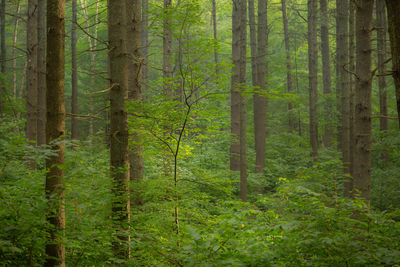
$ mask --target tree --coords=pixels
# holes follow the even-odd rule
[[[394,80],[396,96],[397,110],[399,127],[400,129],[400,19],[399,15],[400,9],[400,2],[396,0],[386,0],[388,23],[389,34],[391,47],[392,61],[392,76]]]
[[[126,1],[108,1],[108,22],[109,58],[110,102],[110,150],[111,174],[113,181],[112,190],[114,197],[112,206],[113,222],[116,233],[116,237],[112,243],[112,247],[115,257],[123,260],[129,258],[129,247],[127,243],[130,239],[130,235],[126,232],[128,228],[130,210],[129,193],[129,171],[128,148],[128,134],[127,113],[125,105],[128,94],[128,73],[127,69],[128,65],[128,61],[126,43],[126,26],[127,22],[126,15]]]
[[[26,75],[27,79],[26,84],[26,110],[27,114],[26,133],[26,138],[32,142],[36,142],[37,138],[37,114],[38,108],[37,103],[38,99],[37,68],[37,48],[38,44],[37,33],[37,24],[38,20],[37,16],[38,2],[37,0],[29,0],[28,3],[27,26],[27,71]]]
[[[282,17],[284,29],[284,40],[285,44],[286,60],[287,74],[286,78],[287,84],[287,91],[289,94],[293,92],[292,71],[291,65],[290,46],[290,39],[288,27],[288,20],[286,10],[286,2],[285,0],[281,0],[282,10]],[[295,120],[293,112],[293,103],[289,101],[288,105],[289,117],[289,122],[288,122],[290,130],[293,132],[295,131]]]
[[[331,77],[330,58],[329,35],[329,28],[328,5],[327,0],[320,0],[320,6],[321,14],[320,18],[321,22],[321,45],[322,61],[323,83],[323,92],[327,100],[324,104],[325,124],[324,131],[323,142],[326,147],[331,147],[333,144],[333,131],[332,118],[333,108],[330,100],[330,96],[332,92],[331,87]]]
[[[46,197],[48,205],[47,220],[51,226],[48,230],[49,234],[46,246],[46,252],[47,256],[45,266],[65,266],[65,248],[63,243],[63,239],[65,228],[65,189],[63,165],[64,165],[64,145],[63,141],[65,133],[65,115],[64,92],[64,71],[65,29],[65,1],[61,0],[48,0],[47,5],[47,52],[46,61],[47,69],[46,82],[47,86],[46,103],[47,118],[46,125],[46,143],[51,147],[52,153],[46,160],[46,167],[48,171],[46,175]]]
[[[172,94],[172,77],[173,73],[172,66],[172,26],[170,10],[171,6],[171,0],[164,0],[164,11],[163,34],[163,76],[164,88],[163,88],[166,99],[171,100]]]
[[[42,0],[38,2],[38,13],[37,20],[38,18],[37,29],[38,40],[37,61],[37,74],[38,94],[37,106],[38,110],[37,125],[37,144],[41,145],[46,143],[46,134],[45,130],[46,126],[46,1]]]
[[[76,36],[77,20],[77,0],[72,0],[72,18],[71,41],[71,82],[72,86],[71,109],[72,116],[71,121],[71,139],[78,139],[78,117],[77,119],[78,111],[78,70],[76,50],[77,40]]]
[[[129,56],[128,65],[128,98],[134,101],[140,102],[142,99],[142,71],[143,61],[141,48],[142,44],[141,34],[143,29],[142,25],[141,6],[141,0],[135,0],[133,1],[127,1],[126,12],[127,10],[127,51]],[[130,171],[130,180],[135,183],[137,183],[141,181],[143,177],[143,159],[142,152],[143,154],[142,142],[139,133],[133,129],[133,135],[129,153]],[[142,199],[140,195],[139,188],[136,187],[136,189],[131,197],[131,204],[138,205],[142,205]]]
[[[317,19],[317,0],[308,0],[308,51],[309,85],[309,113],[310,123],[309,128],[310,136],[310,140],[312,151],[311,155],[312,155],[314,161],[318,161],[318,134],[317,111],[318,83],[318,61],[317,38],[317,31],[316,27]]]
[[[357,1],[356,8],[356,73],[357,77],[356,81],[355,100],[355,133],[356,147],[354,161],[354,188],[360,193],[361,197],[369,203],[370,196],[371,162],[371,94],[372,90],[371,59],[371,25],[374,0]]]
[[[218,64],[219,62],[219,58],[217,46],[217,23],[216,12],[217,14],[216,6],[216,2],[215,0],[211,0],[212,2],[212,17],[213,33],[213,37],[215,42],[214,47],[214,59],[216,67],[215,68],[216,74],[218,77],[219,73],[219,68]]]
[[[1,42],[0,46],[1,54],[0,56],[1,64],[0,70],[3,76],[6,74],[6,55],[5,34],[5,26],[6,28],[5,21],[5,14],[6,10],[5,5],[6,0],[2,0],[1,2],[0,17],[0,34]],[[3,95],[5,92],[5,82],[1,80],[0,93],[0,118],[3,114]]]

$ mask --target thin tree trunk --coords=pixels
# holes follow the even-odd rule
[[[350,123],[350,146],[349,150],[350,154],[350,163],[349,167],[350,171],[350,180],[346,182],[345,189],[345,196],[352,197],[353,183],[352,177],[354,176],[354,165],[355,141],[355,132],[354,125],[355,121],[354,114],[355,110],[354,106],[355,98],[355,75],[349,75],[349,83],[350,97],[349,101],[350,119],[349,117]],[[349,16],[349,68],[351,73],[355,73],[355,6],[353,1],[350,1],[350,5],[349,7],[350,11]]]
[[[0,21],[1,25],[0,24],[1,45],[0,43],[1,49],[1,53],[0,57],[1,63],[0,72],[1,70],[2,75],[6,75],[6,55],[5,34],[5,15],[6,9],[5,4],[5,0],[2,0],[1,3],[0,17]],[[5,82],[3,81],[1,82],[0,91],[0,117],[4,116],[3,115],[3,95],[5,92]]]
[[[38,34],[38,47],[37,66],[38,74],[37,72],[38,94],[38,98],[37,102],[38,106],[37,131],[37,144],[41,145],[46,143],[46,85],[46,0],[42,0],[38,2],[38,26],[37,30]]]
[[[72,0],[72,18],[71,41],[71,57],[72,55],[71,64],[71,79],[72,89],[71,110],[72,115],[78,114],[78,71],[76,50],[77,40],[76,36],[77,20],[77,0]],[[78,132],[78,120],[77,116],[72,116],[71,121],[71,139],[79,139]]]
[[[216,10],[216,1],[214,0],[212,0],[212,17],[213,33],[214,43],[214,55],[215,67],[215,71],[218,78],[219,72],[219,68],[218,64],[219,62],[219,58],[217,46],[217,29]]]
[[[142,68],[143,64],[142,55],[142,42],[141,37],[142,32],[141,1],[139,0],[127,1],[127,18],[128,22],[127,29],[127,50],[129,55],[128,70],[128,98],[136,102],[141,102],[142,98]],[[130,180],[135,184],[133,190],[132,188],[133,193],[131,197],[131,205],[138,206],[143,204],[142,198],[138,184],[140,183],[143,178],[143,155],[142,157],[143,150],[141,137],[138,132],[133,129],[133,142],[130,148],[129,158],[130,164]]]
[[[247,99],[243,93],[240,97],[240,133],[239,131],[240,139],[240,196],[242,201],[247,201],[247,133],[246,113]],[[241,91],[245,90],[244,86],[246,85],[246,57],[247,35],[247,0],[240,0],[240,9],[239,13],[240,19],[240,45],[240,77]]]
[[[49,234],[47,238],[46,251],[47,256],[45,266],[65,266],[65,249],[63,241],[65,229],[65,185],[63,176],[64,154],[64,143],[60,142],[65,134],[65,116],[64,93],[64,72],[65,30],[65,1],[61,0],[48,0],[47,5],[47,68],[46,83],[49,89],[46,94],[47,110],[46,135],[46,142],[51,148],[53,152],[46,161],[46,167],[48,171],[46,175],[46,197],[48,204],[47,220],[52,227],[49,227]]]
[[[37,137],[37,110],[38,112],[37,103],[38,98],[37,69],[37,49],[38,45],[37,32],[37,24],[38,20],[37,18],[38,0],[29,0],[28,3],[27,33],[27,73],[26,75],[27,79],[26,90],[27,88],[26,107],[27,116],[26,131],[26,138],[30,141],[36,143]],[[32,161],[32,167],[34,167],[34,163]]]
[[[399,14],[400,10],[400,1],[396,0],[386,0],[389,34],[391,47],[392,61],[392,76],[394,80],[395,87],[397,108],[399,128],[400,128],[400,18]]]
[[[258,0],[258,29],[257,42],[256,69],[255,67],[256,75],[256,85],[259,91],[255,93],[253,97],[254,103],[254,116],[255,138],[256,162],[256,167],[255,171],[258,173],[262,173],[265,167],[266,147],[266,135],[267,131],[266,126],[266,109],[267,105],[266,88],[267,64],[266,54],[267,54],[268,37],[267,16],[267,0]]]
[[[171,100],[172,94],[172,34],[171,23],[172,25],[170,12],[171,4],[171,0],[164,0],[164,10],[165,14],[163,26],[163,72],[164,88],[163,88],[166,99]]]
[[[354,166],[354,187],[369,204],[370,194],[371,164],[371,93],[372,89],[371,64],[371,24],[374,0],[365,0],[357,2],[356,9],[356,72],[357,75],[355,97],[355,134],[356,146]]]
[[[320,0],[320,6],[321,14],[320,18],[321,22],[321,43],[322,61],[323,83],[323,91],[326,100],[324,106],[325,119],[325,123],[323,141],[325,147],[332,147],[333,143],[333,136],[334,132],[332,123],[334,122],[332,117],[333,113],[333,109],[332,104],[330,99],[332,91],[331,88],[331,76],[330,59],[329,36],[329,28],[328,5],[327,0]]]
[[[241,45],[241,23],[240,10],[241,0],[233,0],[232,21],[232,58],[233,64],[231,82],[231,133],[230,156],[230,169],[233,171],[240,171],[240,108],[241,99],[240,92],[241,88],[240,81],[240,67],[241,53],[240,55],[241,48],[240,43]]]
[[[148,0],[142,0],[142,54],[143,58],[142,73],[142,82],[143,80],[142,87],[142,91],[146,91],[148,81],[149,77],[148,58],[148,32],[149,34],[148,25],[149,27],[148,18]]]
[[[281,0],[282,10],[282,15],[284,30],[284,36],[285,46],[286,56],[287,78],[287,91],[289,94],[293,93],[293,86],[291,68],[290,44],[290,39],[288,27],[288,20],[286,10],[286,0]],[[289,127],[291,132],[295,132],[295,120],[293,112],[293,104],[290,100],[288,104],[289,120]]]
[[[318,161],[318,134],[317,111],[318,83],[318,61],[317,38],[317,31],[316,27],[317,19],[317,0],[308,0],[308,36],[309,72],[309,109],[310,125],[309,129],[310,133],[310,140],[312,151],[311,155],[314,161]]]
[[[124,260],[129,258],[129,248],[128,244],[130,237],[127,231],[130,218],[129,185],[128,134],[127,112],[125,105],[128,95],[127,87],[128,85],[128,61],[126,45],[126,25],[127,21],[126,14],[126,1],[110,1],[108,3],[108,36],[110,49],[109,54],[110,92],[110,134],[111,138],[110,147],[111,171],[113,182],[113,186],[112,191],[114,195],[114,199],[112,209],[113,222],[117,238],[113,239],[112,246],[114,257]]]
[[[20,0],[18,0],[17,3],[17,7],[15,20],[14,27],[13,38],[12,55],[13,75],[13,97],[16,98],[17,96],[17,67],[16,48],[18,35],[19,17],[21,7],[20,2]],[[42,18],[45,19],[45,18],[46,17]]]

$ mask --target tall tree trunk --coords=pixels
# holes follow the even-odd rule
[[[37,138],[37,101],[38,95],[37,72],[37,48],[38,44],[37,35],[37,24],[38,20],[37,18],[38,0],[29,0],[28,3],[27,33],[27,73],[26,75],[27,79],[26,90],[27,88],[26,107],[27,116],[26,131],[26,137],[29,141],[36,142]]]
[[[241,86],[240,84],[241,80],[240,71],[241,53],[241,21],[240,12],[241,0],[233,0],[232,21],[232,58],[233,64],[231,82],[231,133],[230,156],[230,169],[233,171],[240,171],[240,109],[241,98],[240,94]]]
[[[1,0],[0,21],[0,29],[1,45],[0,43],[1,49],[1,54],[0,56],[1,64],[0,70],[3,76],[6,74],[6,56],[5,35],[5,14],[6,10],[5,5],[5,0]],[[0,91],[0,117],[3,116],[3,93],[5,93],[5,82],[3,81],[1,82]]]
[[[348,24],[349,0],[337,0],[337,69],[338,73],[337,80],[337,93],[340,99],[340,130],[342,131],[337,134],[340,135],[340,147],[342,154],[342,159],[344,166],[344,173],[348,176],[350,173],[350,120],[350,91],[348,70],[348,62],[349,58],[348,51]],[[352,179],[346,178],[344,185],[344,191],[346,196],[349,196],[352,189]]]
[[[38,1],[38,26],[37,30],[38,34],[37,66],[38,74],[37,72],[38,94],[38,98],[37,103],[38,108],[37,129],[37,144],[41,145],[46,143],[46,85],[46,0]]]
[[[163,35],[163,72],[164,88],[163,88],[166,99],[171,100],[172,94],[172,72],[173,74],[172,65],[172,31],[171,26],[172,26],[170,10],[171,6],[171,0],[164,0],[164,12]]]
[[[71,53],[72,57],[71,62],[71,80],[72,88],[71,111],[72,115],[71,122],[71,139],[78,139],[78,119],[76,115],[78,114],[78,71],[76,50],[77,40],[76,36],[77,20],[77,0],[72,0],[72,18],[71,41]]]
[[[349,117],[350,125],[350,146],[349,150],[350,154],[350,163],[349,167],[351,180],[345,182],[345,196],[350,197],[352,196],[353,184],[352,178],[354,175],[354,165],[355,141],[355,131],[354,126],[355,120],[354,122],[355,110],[354,105],[355,99],[355,75],[349,75],[349,83],[350,97],[349,101],[350,119]],[[349,65],[350,73],[355,73],[355,5],[353,1],[350,1],[350,5],[349,7],[350,11],[349,16]]]
[[[242,201],[247,201],[247,133],[247,124],[246,113],[247,99],[245,95],[241,93],[240,98],[240,133],[239,131],[240,139],[240,196]],[[239,11],[240,19],[240,77],[241,91],[245,90],[244,86],[246,85],[246,58],[247,36],[247,0],[240,0],[240,9]]]
[[[146,91],[148,81],[149,77],[148,58],[148,35],[149,31],[148,29],[149,25],[148,20],[148,0],[142,0],[142,54],[143,58],[142,73],[142,81],[144,81],[142,84],[142,91]]]
[[[389,34],[391,47],[392,61],[392,74],[394,81],[395,87],[397,108],[399,128],[400,128],[400,18],[399,14],[400,10],[400,1],[396,0],[386,0]]]
[[[267,15],[267,0],[258,0],[258,18],[257,41],[256,67],[255,69],[256,73],[256,87],[260,90],[253,95],[254,107],[254,117],[255,139],[256,161],[256,167],[255,171],[258,173],[262,173],[265,167],[266,139],[266,109],[267,105],[266,88],[267,64],[266,56],[267,52],[268,38]]]
[[[142,31],[141,4],[141,0],[136,0],[132,1],[127,1],[127,18],[128,22],[127,29],[127,50],[129,55],[128,70],[128,98],[136,102],[140,102],[142,99],[142,71],[143,61],[141,48],[142,44],[141,35]],[[139,133],[133,129],[133,142],[130,148],[129,158],[130,164],[130,180],[136,184],[133,190],[133,194],[131,197],[131,204],[137,206],[142,204],[142,198],[140,192],[140,188],[136,185],[143,179],[143,159],[142,152],[143,154],[142,142]]]
[[[217,46],[217,30],[216,9],[216,0],[212,0],[212,17],[213,33],[214,43],[215,41],[214,48],[214,56],[215,65],[215,70],[217,77],[219,74],[219,68],[218,64],[219,62],[219,58]]]
[[[128,62],[126,44],[126,1],[110,1],[108,3],[108,27],[109,53],[110,97],[110,131],[111,141],[110,146],[111,168],[111,173],[113,180],[113,186],[112,190],[114,197],[112,208],[113,220],[117,238],[113,240],[112,245],[113,252],[115,257],[123,260],[129,258],[129,247],[127,243],[130,239],[127,229],[130,217],[129,186],[128,188],[129,178],[128,141],[128,132],[127,113],[125,105],[128,95],[127,87],[128,85]]]
[[[320,6],[321,14],[320,18],[321,22],[321,43],[322,61],[323,83],[323,92],[325,96],[326,100],[324,104],[324,109],[325,117],[324,115],[325,122],[323,142],[326,147],[332,147],[333,143],[333,122],[332,117],[333,113],[333,109],[331,101],[331,92],[332,94],[331,85],[331,76],[330,59],[329,36],[329,28],[328,5],[327,0],[320,0]]]
[[[46,175],[46,197],[48,204],[47,220],[50,224],[48,238],[46,246],[46,252],[47,256],[45,266],[65,266],[65,248],[63,242],[65,227],[65,185],[63,176],[64,154],[64,143],[59,141],[64,138],[65,130],[64,80],[65,22],[65,1],[61,0],[48,0],[47,5],[47,59],[46,63],[47,67],[46,83],[48,88],[46,96],[47,108],[46,137],[46,142],[51,148],[53,152],[46,161],[46,167],[48,171]]]
[[[312,150],[311,155],[314,161],[318,161],[318,134],[317,111],[318,83],[318,64],[317,31],[316,27],[317,23],[317,0],[308,0],[308,45],[309,63],[308,61],[309,69],[309,110],[310,124],[309,128],[310,134],[310,142]]]
[[[13,75],[13,97],[16,98],[17,96],[17,67],[16,48],[18,35],[19,21],[20,20],[19,17],[20,11],[21,9],[20,0],[18,0],[17,3],[16,15],[15,19],[13,36],[12,55]],[[45,17],[42,18],[45,20]]]
[[[360,192],[362,198],[369,203],[370,195],[371,161],[371,93],[372,89],[371,64],[371,24],[374,0],[365,0],[357,2],[356,9],[356,72],[357,75],[355,97],[355,134],[356,146],[354,162],[354,188]]]
[[[386,54],[386,34],[387,30],[386,15],[386,8],[384,0],[376,0],[376,12],[377,30],[378,68],[378,84],[379,88],[380,116],[380,131],[388,131],[388,114],[387,105],[386,82],[385,76],[386,69],[385,64]]]
[[[282,15],[284,31],[284,36],[285,46],[286,56],[287,78],[287,91],[289,94],[293,93],[293,86],[291,68],[290,44],[290,39],[288,27],[288,20],[286,10],[286,0],[281,0],[282,10]],[[293,104],[290,100],[288,104],[289,120],[289,122],[288,122],[291,133],[295,131],[295,120],[293,112]]]

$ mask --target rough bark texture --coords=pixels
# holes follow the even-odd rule
[[[240,196],[242,201],[247,201],[247,133],[247,124],[246,113],[247,99],[245,95],[241,95],[240,98],[240,163]],[[244,90],[244,86],[246,85],[246,57],[247,35],[247,0],[240,0],[240,65],[240,83],[242,86],[241,90]]]
[[[146,92],[148,77],[149,79],[148,62],[148,0],[142,0],[142,53],[143,57],[142,74],[142,80],[144,81],[142,84],[142,90]]]
[[[337,72],[337,94],[340,100],[340,131],[337,135],[340,135],[340,147],[342,154],[342,159],[344,166],[344,173],[349,176],[350,172],[350,100],[350,92],[348,68],[348,62],[349,58],[348,51],[348,20],[349,0],[337,0]],[[345,195],[348,196],[352,188],[352,179],[346,178],[344,185]]]
[[[363,199],[369,203],[370,195],[371,161],[371,93],[372,89],[371,64],[371,25],[374,0],[365,0],[357,2],[356,9],[356,71],[357,77],[355,95],[355,134],[356,146],[354,162],[354,189],[358,191]]]
[[[110,1],[108,3],[108,29],[109,51],[109,65],[110,95],[110,149],[111,171],[113,182],[113,186],[112,190],[114,197],[112,208],[112,212],[113,222],[116,233],[116,237],[111,244],[115,258],[126,259],[129,257],[129,247],[127,243],[130,239],[127,232],[129,220],[130,207],[129,196],[129,171],[128,148],[128,134],[127,113],[125,105],[128,95],[127,87],[128,83],[128,61],[126,45],[126,5],[125,1]]]
[[[350,174],[351,180],[348,180],[345,185],[344,192],[345,196],[352,197],[353,183],[352,179],[354,171],[354,161],[355,145],[354,114],[355,108],[354,110],[355,94],[355,81],[356,77],[352,74],[349,77],[349,83],[350,97],[349,101],[350,113],[350,149],[349,147],[350,155],[350,164],[349,166],[350,170]],[[350,1],[350,5],[349,7],[350,11],[349,16],[349,68],[350,72],[355,74],[355,7],[353,1]]]
[[[387,30],[386,15],[386,8],[384,0],[376,0],[376,17],[377,35],[378,73],[379,100],[380,114],[380,131],[388,131],[388,114],[387,103],[386,84],[386,80],[385,76],[386,70],[385,62],[386,58],[386,34]]]
[[[6,68],[6,56],[5,35],[5,0],[1,0],[0,19],[0,34],[1,42],[0,47],[1,52],[0,55],[1,65],[0,70],[3,76],[4,74],[5,76]],[[5,83],[1,81],[0,92],[0,118],[3,114],[3,94],[5,91]]]
[[[71,112],[73,115],[71,119],[71,139],[78,139],[78,119],[76,115],[78,114],[78,70],[76,50],[77,40],[76,36],[77,20],[77,0],[72,0],[72,18],[71,41],[71,57],[72,55],[71,64],[71,79],[72,89],[71,108]]]
[[[37,72],[38,94],[38,98],[37,102],[38,106],[37,131],[37,144],[41,145],[46,143],[46,131],[45,133],[46,125],[46,0],[42,0],[38,2],[38,26],[37,30],[38,34],[38,47],[37,66],[38,74]]]
[[[320,0],[320,6],[321,14],[320,18],[321,24],[321,45],[322,61],[323,83],[323,91],[326,100],[324,104],[324,116],[325,122],[323,140],[325,147],[332,147],[333,143],[333,139],[334,129],[332,124],[333,122],[333,107],[332,102],[330,97],[332,92],[331,87],[331,77],[330,58],[329,35],[329,26],[328,5],[327,0]]]
[[[38,91],[37,78],[37,47],[38,43],[37,36],[37,16],[38,0],[28,0],[27,37],[27,66],[26,75],[27,79],[26,84],[26,110],[27,114],[26,133],[26,137],[28,140],[36,143],[37,137],[37,100],[38,96],[37,91]]]
[[[65,228],[65,192],[64,175],[62,166],[64,165],[64,144],[61,142],[65,134],[65,116],[64,93],[64,56],[65,46],[64,42],[65,38],[65,1],[61,0],[48,0],[47,5],[47,59],[46,63],[47,69],[46,82],[48,87],[46,99],[47,105],[46,143],[51,146],[53,153],[46,161],[46,167],[49,171],[46,175],[46,197],[48,204],[47,220],[52,226],[49,230],[48,240],[46,246],[46,253],[48,257],[44,266],[65,266],[65,248],[63,244],[63,239]]]
[[[256,75],[256,86],[260,93],[255,93],[253,97],[254,105],[254,117],[255,139],[256,161],[256,166],[255,171],[258,173],[262,173],[265,167],[266,147],[266,135],[267,131],[266,126],[266,109],[267,105],[266,88],[267,64],[267,58],[266,60],[268,38],[267,15],[267,0],[258,0],[258,17],[257,40],[256,69],[255,67]]]
[[[127,50],[129,55],[128,70],[128,95],[129,99],[138,102],[142,101],[142,73],[143,61],[141,48],[142,44],[141,36],[142,30],[141,7],[141,0],[133,0],[131,1],[127,1],[127,18],[128,22],[127,29]],[[132,190],[131,204],[137,206],[142,204],[142,198],[140,192],[140,188],[136,185],[143,179],[143,159],[142,155],[143,151],[141,138],[135,129],[131,129],[132,134],[133,133],[129,156],[130,166],[130,180],[136,184]]]
[[[172,65],[172,41],[171,16],[169,10],[171,6],[171,0],[164,0],[164,12],[163,35],[163,66],[164,94],[168,100],[172,100],[171,98],[173,93],[172,89],[172,76],[173,72]]]
[[[317,0],[308,0],[308,53],[309,61],[308,59],[309,77],[309,113],[310,123],[309,128],[310,142],[312,150],[311,155],[314,161],[318,161],[318,135],[317,112],[318,83],[318,59],[317,36],[317,31],[316,27],[317,23]]]
[[[232,58],[233,64],[231,82],[231,133],[230,156],[230,169],[234,171],[240,171],[240,144],[239,140],[240,132],[240,87],[241,89],[240,82],[241,82],[240,77],[240,52],[241,48],[240,43],[241,39],[240,38],[241,34],[240,32],[241,28],[240,15],[240,0],[233,0],[232,21]]]
[[[287,78],[287,91],[289,94],[293,93],[293,88],[292,75],[291,71],[292,71],[291,63],[290,48],[290,39],[288,27],[288,20],[286,10],[286,2],[285,0],[281,0],[282,10],[282,15],[284,30],[284,37],[286,56]],[[289,118],[289,127],[291,132],[295,132],[295,120],[293,112],[293,104],[291,101],[288,104]]]
[[[398,118],[399,127],[400,129],[400,14],[400,1],[396,0],[386,0],[388,24],[391,48],[392,60],[392,75],[394,80],[395,86],[396,98]]]
[[[216,9],[216,1],[214,0],[212,0],[212,17],[213,33],[213,37],[215,42],[214,47],[214,54],[215,68],[216,74],[218,77],[219,73],[219,68],[218,64],[219,62],[219,58],[217,46],[217,30]]]

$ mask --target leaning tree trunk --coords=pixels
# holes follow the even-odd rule
[[[61,0],[48,0],[47,5],[47,59],[46,63],[47,67],[46,82],[48,88],[46,97],[47,107],[46,138],[46,142],[50,147],[53,152],[46,161],[46,167],[48,171],[46,175],[46,197],[48,205],[47,220],[51,226],[48,230],[49,234],[47,238],[46,251],[47,257],[45,266],[65,266],[65,249],[63,240],[65,228],[65,185],[63,176],[64,154],[64,145],[63,141],[65,133],[65,116],[64,93],[64,77],[65,25],[65,1]]]
[[[309,127],[310,137],[310,142],[312,150],[311,155],[314,161],[318,161],[318,135],[317,112],[318,83],[318,64],[317,31],[316,27],[317,19],[317,0],[308,0],[308,53],[309,61],[308,59],[309,77],[309,113],[310,123]]]
[[[129,55],[128,68],[128,98],[138,103],[142,101],[142,77],[143,61],[141,48],[142,44],[142,33],[141,2],[140,0],[136,0],[132,1],[127,1],[127,23],[128,21],[127,30],[127,50]],[[132,137],[133,141],[130,147],[129,157],[130,165],[130,179],[134,184],[134,188],[132,189],[131,204],[137,206],[142,204],[142,199],[139,186],[138,185],[143,177],[143,159],[142,152],[143,154],[142,142],[139,134],[136,129],[132,129],[133,133]],[[137,127],[141,127],[138,124]]]
[[[38,72],[37,74],[38,94],[37,105],[38,109],[37,128],[37,144],[41,145],[46,143],[46,134],[45,130],[46,126],[46,0],[42,0],[38,2],[38,20],[37,29],[38,35],[37,68]]]
[[[333,108],[331,98],[331,92],[332,94],[331,85],[331,77],[330,58],[329,35],[329,25],[328,8],[328,4],[327,0],[320,0],[320,4],[321,16],[320,18],[321,22],[321,45],[322,61],[323,83],[323,91],[326,100],[324,104],[325,125],[324,129],[323,142],[326,147],[332,147],[333,143],[333,117],[332,119],[333,112]]]
[[[129,185],[128,134],[127,112],[125,105],[128,94],[127,90],[128,80],[128,62],[126,44],[126,2],[108,0],[108,29],[109,51],[109,68],[110,92],[110,148],[111,174],[113,182],[112,189],[114,197],[112,207],[113,226],[116,233],[116,237],[112,242],[112,249],[115,257],[122,260],[129,259],[129,247],[128,243],[130,239],[129,233],[127,232],[130,216]]]
[[[355,95],[355,134],[356,146],[354,162],[354,188],[360,193],[361,197],[369,203],[370,195],[371,163],[371,93],[372,89],[371,62],[371,25],[374,0],[365,0],[357,2],[356,9],[356,73],[357,77]]]
[[[78,112],[78,70],[76,50],[77,40],[76,36],[77,20],[77,0],[72,0],[72,18],[71,41],[71,57],[72,55],[71,64],[71,82],[72,86],[71,109],[72,116],[71,121],[71,139],[78,139],[78,120],[77,116]]]
[[[389,33],[390,39],[392,59],[392,74],[394,81],[395,87],[397,108],[399,128],[400,128],[400,14],[400,1],[396,0],[386,0]]]

